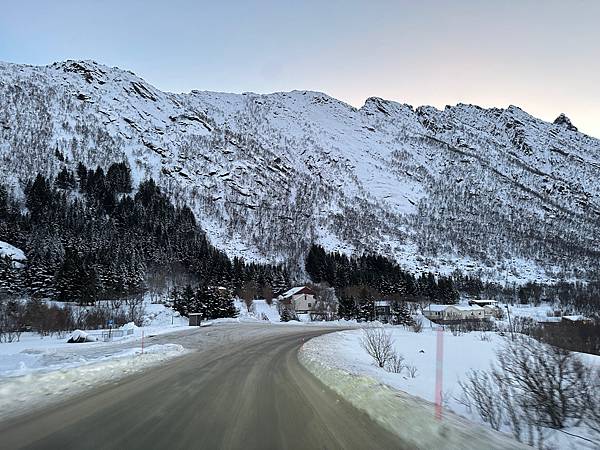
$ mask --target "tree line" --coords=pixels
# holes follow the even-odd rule
[[[403,308],[402,303],[410,302],[456,304],[460,296],[451,277],[443,276],[436,277],[431,273],[423,273],[417,276],[401,268],[395,261],[378,254],[365,254],[357,256],[349,256],[336,252],[328,252],[320,245],[312,245],[307,255],[305,267],[312,280],[317,283],[325,282],[334,287],[339,301],[338,316],[347,319],[374,320],[376,313],[375,301],[384,299],[392,300],[399,310]]]
[[[93,305],[96,301],[138,297],[153,289],[164,291],[174,284],[224,288],[233,293],[251,282],[259,290],[268,289],[278,293],[283,291],[289,283],[288,271],[282,266],[248,263],[239,258],[231,258],[210,244],[192,212],[186,205],[175,205],[151,178],[141,182],[134,193],[131,172],[126,163],[114,163],[105,171],[101,166],[91,170],[80,163],[74,172],[65,167],[52,179],[40,174],[20,186],[25,196],[16,195],[0,183],[0,239],[24,250],[28,259],[23,268],[16,267],[9,259],[0,260],[0,296],[24,296],[74,302],[84,305]]]

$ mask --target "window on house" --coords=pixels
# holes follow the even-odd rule
[[[313,306],[312,305],[311,303],[308,303],[308,306],[309,308]]]

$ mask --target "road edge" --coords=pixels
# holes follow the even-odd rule
[[[189,350],[178,344],[150,345],[144,355],[139,348],[131,348],[132,352],[121,354],[117,353],[111,357],[101,358],[70,367],[30,373],[21,376],[7,377],[0,379],[0,423],[43,409],[85,393],[94,388],[116,383],[132,375],[141,373],[158,366],[165,364],[188,354]],[[159,347],[169,345],[172,349],[162,352],[154,352],[153,348]],[[34,403],[31,399],[32,395],[37,399]]]
[[[442,448],[446,449],[477,450],[490,448],[501,449],[525,449],[531,448],[514,440],[510,436],[494,431],[449,412],[445,412],[442,422],[435,420],[434,405],[426,401],[390,387],[369,377],[356,375],[325,364],[319,357],[320,351],[313,342],[322,337],[316,337],[303,344],[298,353],[298,360],[311,374],[355,407],[364,412],[379,425],[397,436],[410,447],[423,449]]]

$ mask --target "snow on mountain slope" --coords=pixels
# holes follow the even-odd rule
[[[22,250],[0,240],[0,258],[8,257],[12,260],[12,264],[18,266],[16,267],[21,267],[26,260],[25,254]]]
[[[449,271],[457,267],[487,278],[515,281],[563,277],[584,278],[598,267],[600,208],[600,141],[578,132],[565,115],[550,125],[513,106],[506,109],[487,109],[461,104],[440,111],[432,107],[414,107],[370,97],[360,110],[320,93],[303,91],[262,95],[193,91],[187,95],[161,92],[130,72],[87,61],[68,61],[40,67],[0,63],[0,174],[14,186],[38,170],[52,176],[65,164],[105,165],[127,159],[137,181],[151,175],[177,200],[190,204],[213,243],[233,255],[260,260],[300,260],[312,241],[346,252],[378,251],[394,257],[403,265],[414,270]]]

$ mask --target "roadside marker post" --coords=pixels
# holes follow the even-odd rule
[[[144,354],[144,331],[142,328],[142,332],[141,347],[141,353]]]
[[[435,397],[435,415],[436,419],[441,421],[442,417],[442,398],[443,376],[443,335],[444,331],[442,326],[437,329],[437,340],[436,363],[436,374]]]

